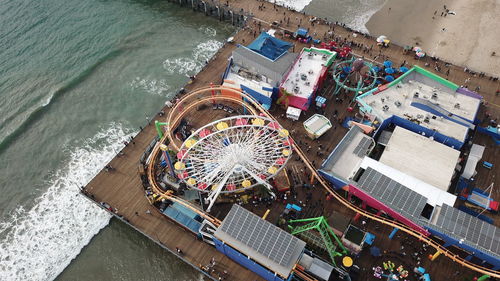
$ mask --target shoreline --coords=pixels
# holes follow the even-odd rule
[[[500,74],[500,36],[494,36],[500,29],[500,21],[497,16],[500,12],[500,2],[496,1],[479,0],[472,2],[465,0],[426,0],[422,1],[402,0],[387,0],[383,7],[371,17],[366,26],[372,36],[377,37],[385,34],[392,42],[402,46],[407,45],[414,46],[418,44],[428,56],[434,56],[456,65],[494,76]],[[449,14],[441,16],[444,11],[444,6],[451,11],[455,11],[456,15]],[[490,55],[495,52],[495,56]]]

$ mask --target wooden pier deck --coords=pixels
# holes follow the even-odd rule
[[[237,264],[220,253],[213,247],[201,241],[175,223],[167,219],[148,203],[145,197],[139,174],[139,159],[155,135],[154,120],[164,121],[158,114],[134,139],[135,144],[130,144],[123,149],[124,156],[114,158],[110,163],[116,170],[111,172],[101,171],[85,188],[85,193],[97,203],[104,202],[110,205],[115,211],[111,212],[176,255],[175,248],[179,247],[183,252],[182,258],[196,268],[208,264],[214,256],[216,263],[216,272],[210,277],[217,280],[217,273],[226,270],[228,274],[228,280],[262,280],[257,275]],[[196,77],[194,82],[185,86],[186,92],[212,83],[219,84],[228,59],[237,44],[249,44],[259,32],[259,23],[262,30],[270,27],[265,23],[286,18],[290,18],[290,24],[282,24],[283,28],[295,30],[302,17],[302,26],[310,27],[310,31],[320,35],[326,34],[333,26],[318,23],[313,26],[308,20],[310,16],[288,10],[269,3],[255,0],[228,0],[229,7],[235,11],[242,9],[253,14],[254,18],[248,22],[247,27],[237,33],[233,44],[225,44],[208,64]],[[463,71],[463,67],[451,66],[448,77],[444,73],[447,68],[440,62],[443,73],[438,73],[461,86],[469,78],[467,85],[473,89],[481,84],[480,92],[488,103],[487,110],[497,118],[500,114],[500,97],[494,94],[500,87],[500,81],[495,82],[485,77],[476,77]],[[329,132],[327,138],[323,138],[325,155],[316,155],[317,142],[301,138],[302,131],[298,129],[294,133],[291,121],[281,118],[282,110],[278,108],[271,111],[280,121],[284,127],[289,128],[294,138],[303,139],[303,150],[306,151],[308,146],[314,147],[307,155],[319,166],[322,160],[336,145],[347,131],[336,123],[336,129]],[[397,65],[406,60],[410,65],[415,64],[426,68],[425,63],[430,62],[432,67],[435,63],[428,58],[418,61],[413,59],[411,55],[404,55],[401,47],[395,46],[381,49],[379,55],[379,48],[374,46],[372,52],[366,56],[372,58],[378,55],[378,61],[388,58]],[[485,153],[486,160],[495,164],[494,169],[487,171],[478,171],[486,178],[487,185],[496,174],[500,174],[500,164],[493,161],[498,158],[500,149],[494,146],[483,136],[477,138],[487,146]],[[334,26],[334,35],[368,46],[375,45],[374,40],[360,35],[353,39],[352,32],[338,26]],[[441,258],[432,267],[446,268],[441,276],[446,277],[458,270],[472,274],[469,270],[458,268],[449,259]],[[326,116],[331,117],[334,108],[339,110],[339,119],[346,115],[347,100],[343,104],[329,103]],[[382,245],[396,249],[400,245],[386,238]],[[295,42],[296,53],[306,45]],[[388,230],[382,230],[377,226],[380,235],[386,236]],[[353,51],[362,55],[362,49],[354,47]],[[497,191],[493,197],[500,201],[500,196]],[[370,273],[366,272],[366,279],[361,280],[369,280]],[[194,118],[205,118],[201,113]],[[264,9],[258,9],[259,5],[265,5]],[[497,227],[500,221],[495,217]],[[158,109],[168,112],[168,108]],[[146,214],[147,210],[151,210],[151,214]],[[313,114],[309,111],[306,115]]]
[[[147,201],[138,172],[139,159],[151,141],[152,136],[156,133],[153,125],[148,125],[134,139],[135,144],[130,144],[122,150],[125,155],[114,159],[109,163],[115,170],[111,172],[102,171],[86,186],[85,191],[91,199],[98,203],[105,202],[113,208],[112,214],[119,217],[151,239],[176,254],[176,247],[180,248],[183,253],[180,257],[198,269],[210,263],[213,257],[216,261],[216,272],[211,276],[217,281],[218,274],[227,271],[229,280],[262,280],[257,275],[232,261],[211,246],[199,240],[192,234],[173,222],[167,219]],[[146,213],[149,209],[151,214]]]

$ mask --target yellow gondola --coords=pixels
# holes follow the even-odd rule
[[[230,126],[225,122],[219,122],[216,126],[217,130],[221,131],[222,130],[226,129]]]
[[[185,169],[185,164],[182,162],[177,162],[174,164],[174,168],[177,170],[181,170]]]
[[[245,188],[247,188],[251,186],[251,181],[249,180],[243,180],[242,182],[242,186]]]

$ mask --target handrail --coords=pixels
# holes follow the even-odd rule
[[[447,257],[463,266],[480,273],[489,275],[496,278],[500,278],[500,272],[480,266],[468,261],[447,249],[433,240],[405,225],[397,221],[388,219],[369,212],[357,206],[352,204],[347,200],[335,192],[330,186],[317,172],[303,152],[294,140],[293,147],[303,161],[311,171],[314,176],[323,187],[338,201],[346,207],[357,213],[371,219],[398,229],[428,244]],[[194,96],[207,91],[229,91],[233,93],[241,95],[242,99],[238,99],[226,97],[223,97],[249,108],[249,103],[267,117],[277,122],[279,121],[273,116],[256,101],[250,96],[245,94],[238,90],[222,86],[214,86],[212,87],[206,87],[198,89],[188,94],[178,103],[172,109],[169,113],[168,121],[171,121],[173,114],[181,103]],[[181,117],[175,119],[176,122],[168,122],[168,132],[161,141],[169,138],[173,146],[179,148],[173,143],[172,130]],[[163,197],[164,193],[158,187],[152,174],[152,167],[154,167],[154,159],[153,157],[148,170],[148,175],[150,182],[159,192]],[[220,220],[196,208],[197,213],[201,212],[206,215],[201,215],[216,225],[220,225]],[[209,96],[200,100],[206,101],[212,99],[220,99],[224,96]],[[157,145],[152,152],[154,157],[158,152],[159,149]],[[182,117],[186,114],[187,110],[182,110]],[[185,108],[190,110],[194,105]],[[184,201],[183,199],[176,198],[176,200]],[[172,198],[170,194],[168,199]],[[242,100],[245,98],[246,102]],[[189,208],[195,208],[190,206]]]

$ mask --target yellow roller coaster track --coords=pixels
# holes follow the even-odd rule
[[[172,135],[173,131],[184,116],[198,105],[216,100],[236,103],[248,109],[250,113],[256,115],[260,113],[277,122],[275,118],[256,101],[247,95],[236,89],[220,86],[211,86],[197,89],[186,95],[178,102],[171,109],[167,117],[167,132],[159,143],[164,143],[168,137],[172,147],[178,151],[180,147],[175,143],[175,139]],[[477,265],[460,257],[446,248],[424,235],[400,222],[388,219],[369,212],[353,204],[335,192],[330,186],[317,172],[303,152],[294,142],[293,147],[321,185],[339,202],[349,209],[366,217],[392,227],[395,227],[408,234],[431,246],[453,261],[479,273],[488,275],[496,278],[500,278],[500,272]],[[154,171],[155,160],[160,152],[159,145],[156,145],[152,152],[151,159],[148,168],[148,178],[153,190],[163,198],[171,200],[181,204],[194,211],[207,220],[217,226],[221,224],[220,220],[178,197],[168,194],[161,189],[156,182]],[[222,91],[235,95],[239,95],[241,98],[223,95],[214,95],[214,93],[219,93]]]

